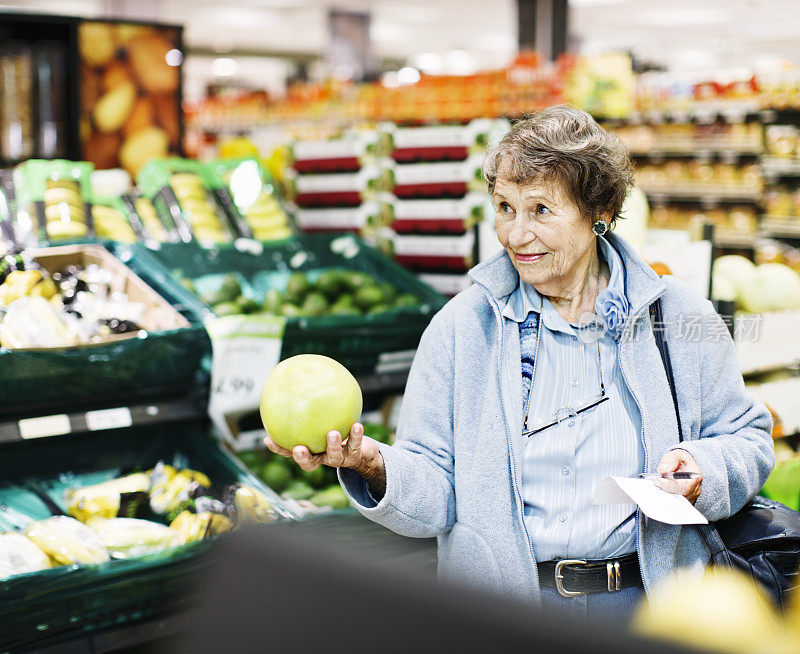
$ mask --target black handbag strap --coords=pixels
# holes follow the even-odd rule
[[[661,301],[658,299],[649,306],[652,326],[656,344],[660,354],[670,389],[676,418],[678,433],[680,443],[684,442],[679,406],[671,361],[667,342],[664,333],[665,323],[662,318]],[[719,533],[711,522],[707,525],[697,525],[699,532],[710,552],[712,557],[712,562],[717,562],[732,565],[729,553]]]

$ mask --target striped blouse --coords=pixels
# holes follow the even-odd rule
[[[632,477],[643,471],[644,457],[640,435],[641,417],[637,406],[626,386],[619,368],[616,340],[604,330],[599,341],[605,387],[610,399],[594,408],[561,421],[526,439],[524,454],[522,488],[526,524],[538,561],[562,558],[604,559],[622,555],[636,550],[636,506],[631,504],[593,506],[592,499],[601,480],[610,475]],[[547,298],[542,298],[532,286],[521,281],[502,312],[504,316],[519,323],[522,356],[523,412],[528,411],[529,396],[532,402],[528,425],[553,415],[561,408],[579,406],[600,394],[597,351],[594,340],[578,338],[582,327],[567,323],[557,312]],[[609,288],[625,295],[625,272],[621,258],[609,243],[600,237],[600,252],[611,271]],[[539,319],[544,329],[541,335],[534,387],[530,388]]]

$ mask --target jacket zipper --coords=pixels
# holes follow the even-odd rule
[[[517,467],[513,447],[511,443],[512,436],[510,431],[507,416],[505,422],[511,468],[512,480],[516,495],[518,515],[525,535],[532,566],[532,572],[537,594],[537,602],[541,603],[539,576],[534,550],[524,518],[524,511],[521,491],[519,487],[516,473]],[[503,355],[504,351],[504,321],[498,305],[491,293],[483,284],[475,282],[485,289],[491,301],[496,314],[499,319],[500,331],[500,362],[501,382],[500,387],[501,403],[505,406],[502,378],[505,372]]]
[[[618,345],[617,352],[617,357],[621,373],[626,386],[638,408],[641,420],[640,439],[644,454],[644,470],[646,473],[649,469],[649,454],[645,443],[644,426],[644,413],[641,405],[628,380],[622,360],[621,349]],[[641,510],[637,507],[637,552],[640,562],[640,574],[645,595],[649,598],[648,588],[645,580],[642,554],[643,548],[643,518]],[[623,338],[620,339],[620,344],[636,323],[644,311],[640,311],[623,331]],[[645,311],[649,311],[649,306],[660,296],[662,292],[658,292],[645,306]]]

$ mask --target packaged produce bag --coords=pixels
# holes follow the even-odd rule
[[[89,527],[71,517],[63,516],[54,516],[43,520],[33,522],[25,528],[24,533],[31,541],[37,545],[55,562],[61,565],[102,563],[110,559],[108,551],[99,536]]]
[[[186,542],[184,536],[179,532],[165,525],[151,521],[132,518],[106,518],[96,517],[88,520],[87,525],[97,534],[112,558],[121,559],[153,553],[172,547],[182,545]]]
[[[13,575],[43,570],[51,567],[50,559],[46,553],[37,545],[23,535],[15,533],[0,533],[0,580],[4,579]]]

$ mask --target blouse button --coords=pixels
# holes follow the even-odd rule
[[[570,427],[574,427],[575,425],[575,420],[571,420],[568,422],[568,426]]]
[[[566,514],[562,514],[559,519],[562,523],[567,521],[567,516]]]
[[[570,384],[572,387],[576,387],[579,385],[579,381],[577,380],[572,380],[570,383]]]

